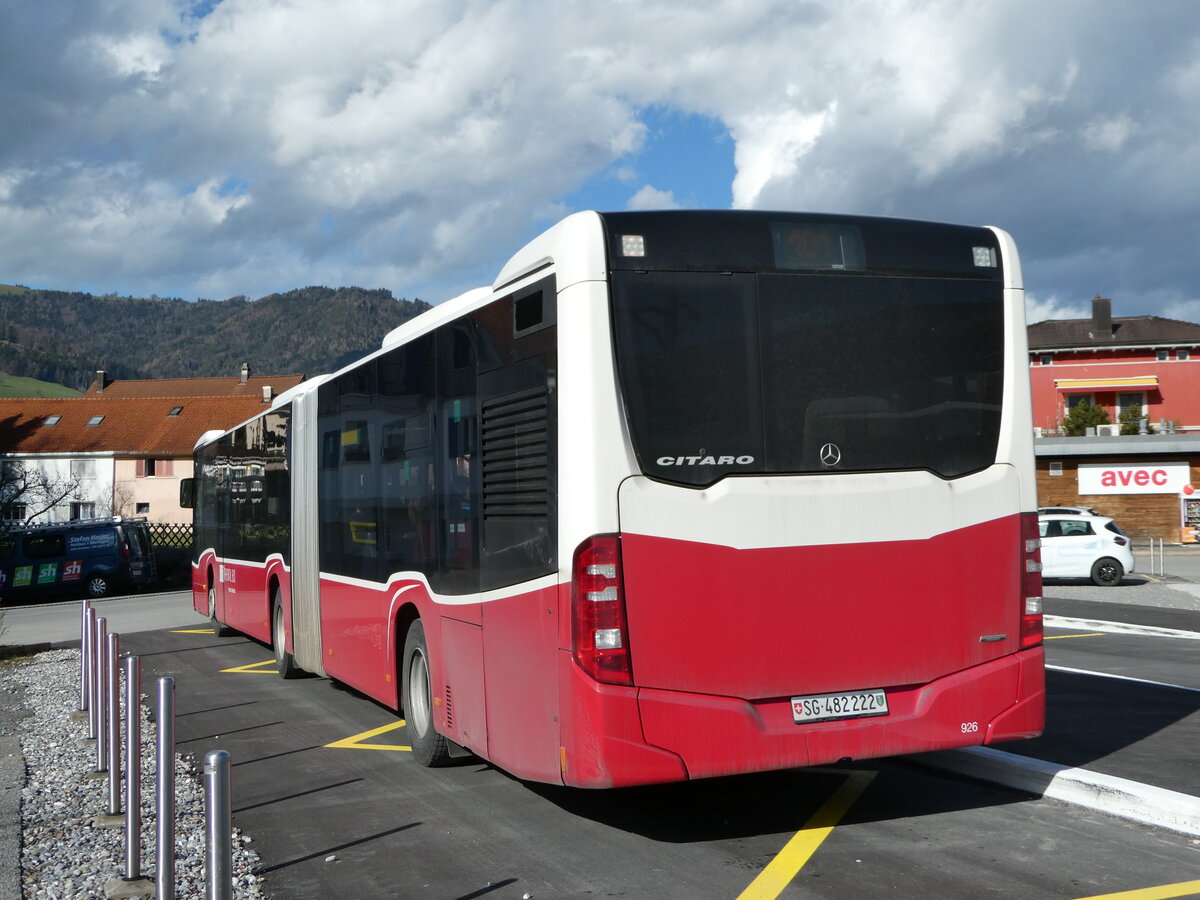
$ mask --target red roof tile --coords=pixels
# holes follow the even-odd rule
[[[259,395],[255,397],[110,397],[107,391],[103,395],[66,398],[0,398],[0,453],[35,453],[58,454],[109,452],[124,456],[169,457],[190,456],[197,439],[208,430],[226,430],[250,418],[266,408]],[[43,424],[52,416],[61,417],[53,427]],[[177,416],[168,415],[174,407],[183,407]],[[89,420],[103,416],[97,425],[88,425]]]
[[[1110,347],[1114,346],[1183,344],[1200,345],[1200,324],[1154,316],[1112,317],[1112,335],[1098,335],[1093,339],[1093,319],[1077,319],[1049,320],[1028,325],[1028,342],[1031,350],[1084,347]]]

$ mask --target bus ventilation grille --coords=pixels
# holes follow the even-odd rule
[[[482,477],[484,517],[545,518],[548,514],[549,471],[548,466],[548,403],[545,388],[537,388],[506,395],[484,402],[482,406]]]

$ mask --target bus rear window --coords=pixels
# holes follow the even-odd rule
[[[949,479],[982,469],[994,461],[999,434],[1004,356],[1002,290],[997,282],[913,277],[768,273],[738,274],[649,272],[612,274],[612,298],[619,377],[641,471],[658,480],[705,487],[727,475],[824,473],[924,469]]]

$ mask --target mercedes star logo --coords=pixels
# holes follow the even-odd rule
[[[841,453],[840,449],[836,444],[830,443],[825,443],[820,450],[820,459],[823,465],[830,467],[836,466],[841,460]]]

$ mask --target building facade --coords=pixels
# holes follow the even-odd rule
[[[1137,406],[1149,432],[1200,432],[1200,324],[1152,316],[1112,317],[1112,300],[1098,296],[1093,299],[1091,319],[1049,320],[1028,326],[1032,398],[1035,430],[1044,435],[1060,435],[1063,420],[1072,407],[1084,400],[1106,409],[1112,426],[1104,431],[1119,431],[1123,414]]]
[[[0,399],[0,520],[51,522],[110,515],[144,516],[155,522],[190,523],[191,511],[179,507],[179,479],[191,474],[193,448],[198,438],[209,430],[226,430],[254,416],[279,393],[303,381],[302,375],[251,378],[245,366],[240,378],[223,378],[109,381],[101,371],[89,391],[81,397]]]

